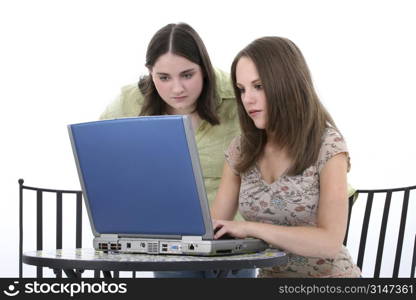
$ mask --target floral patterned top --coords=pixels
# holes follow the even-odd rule
[[[339,153],[346,153],[348,157],[348,169],[350,168],[348,152],[345,141],[338,131],[333,128],[328,128],[323,137],[323,141],[317,162],[303,171],[302,175],[291,176],[283,175],[270,185],[262,179],[259,168],[255,165],[245,172],[240,174],[241,180],[239,199],[239,211],[245,220],[279,225],[294,226],[315,226],[319,201],[319,175],[324,165],[330,158]],[[353,262],[348,250],[344,246],[334,259],[315,257],[305,257],[288,253],[289,261],[287,265],[261,269],[259,275],[261,277],[361,277],[361,271]],[[231,143],[225,155],[227,161],[236,174],[235,166],[240,154],[240,137],[235,137]]]

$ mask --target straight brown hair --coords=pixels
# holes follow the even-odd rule
[[[278,143],[280,147],[285,148],[292,160],[292,164],[286,174],[291,175],[299,175],[307,168],[316,162],[321,147],[323,134],[328,126],[336,127],[334,121],[320,101],[314,88],[309,69],[303,55],[297,46],[288,39],[280,37],[264,37],[255,40],[238,53],[232,64],[231,75],[238,106],[238,111],[241,129],[241,157],[235,168],[241,173],[246,171],[256,163],[262,153],[267,140],[266,130],[271,138]],[[246,112],[242,103],[240,91],[237,87],[236,72],[236,66],[241,57],[246,57],[252,60],[256,67],[267,99],[268,123],[265,130],[257,128]]]
[[[183,57],[200,66],[203,73],[203,88],[197,102],[196,110],[200,117],[215,126],[220,123],[216,110],[218,97],[216,83],[215,73],[213,68],[205,46],[198,34],[192,27],[184,23],[169,24],[158,30],[152,38],[147,49],[145,66],[151,70],[159,57],[169,52],[179,56]],[[144,103],[141,110],[140,115],[161,115],[166,113],[166,104],[158,93],[150,74],[141,78],[138,84],[140,90],[144,96]]]

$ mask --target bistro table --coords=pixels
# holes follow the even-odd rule
[[[207,257],[203,256],[173,255],[133,254],[97,251],[89,248],[76,248],[72,249],[66,249],[46,250],[27,252],[23,253],[23,263],[40,267],[48,267],[53,269],[56,273],[62,269],[69,278],[79,278],[84,270],[95,270],[95,277],[99,277],[99,271],[103,271],[104,277],[111,277],[111,270],[116,274],[120,271],[186,271],[190,270],[194,271],[213,270],[217,271],[218,277],[225,277],[231,271],[240,269],[270,267],[287,263],[288,259],[285,253],[276,249],[267,249],[261,252],[246,254]]]

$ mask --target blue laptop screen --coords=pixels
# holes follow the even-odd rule
[[[141,117],[92,122],[70,125],[74,149],[78,159],[79,170],[83,183],[95,231],[101,234],[111,233],[164,235],[205,235],[205,228],[195,179],[182,116],[164,116],[162,117]]]

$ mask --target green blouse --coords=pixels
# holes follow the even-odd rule
[[[220,120],[220,125],[213,126],[203,119],[200,123],[195,136],[205,183],[205,187],[210,205],[215,197],[221,179],[224,162],[224,152],[228,147],[232,139],[240,133],[236,106],[236,102],[229,75],[219,70],[216,70],[216,81],[219,97],[217,110]],[[138,116],[140,112],[143,101],[143,96],[139,90],[137,83],[125,86],[121,90],[121,94],[111,103],[107,107],[100,117],[100,119],[108,119]]]

